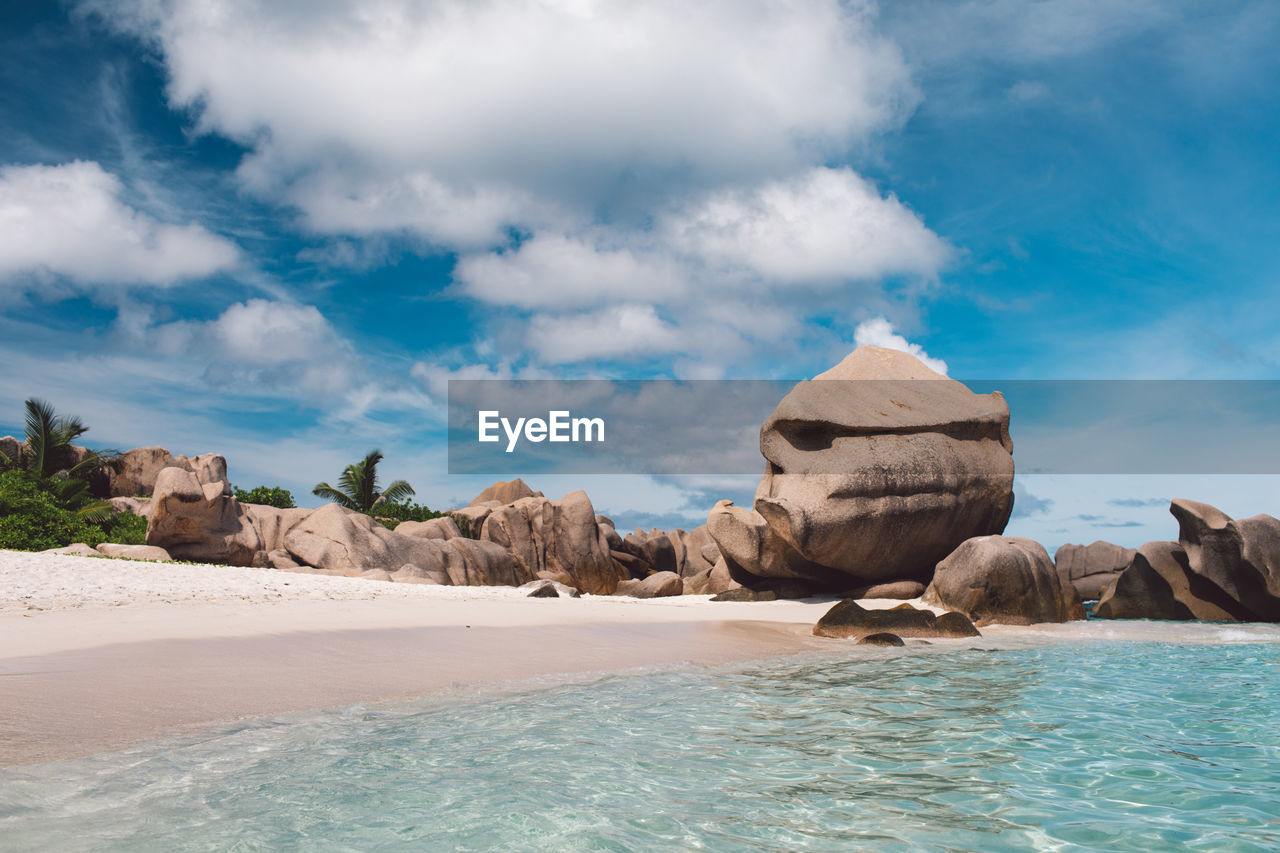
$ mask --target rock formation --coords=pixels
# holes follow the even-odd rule
[[[931,611],[913,608],[909,605],[901,605],[889,610],[867,610],[851,599],[845,599],[835,605],[822,616],[813,629],[813,635],[822,637],[859,639],[887,632],[899,637],[924,638],[979,636],[979,632],[963,614],[949,613],[944,615],[948,618],[944,624]]]
[[[505,506],[494,508],[484,519],[479,532],[479,540],[495,543],[508,550],[531,579],[541,572],[564,575],[572,579],[571,585],[586,593],[604,595],[611,594],[627,575],[611,557],[606,533],[597,522],[594,509],[586,493],[579,489],[554,502],[542,497],[525,497]]]
[[[1030,539],[990,535],[967,540],[937,565],[933,580],[923,595],[924,602],[963,613],[979,625],[994,623],[1022,625],[1044,622],[1063,622],[1086,618],[1078,596],[1071,584],[1060,579],[1046,550],[1038,543]]]
[[[1266,514],[1235,520],[1210,505],[1182,499],[1173,500],[1170,510],[1179,523],[1179,541],[1144,543],[1111,588],[1105,590],[1093,613],[1102,618],[1196,619],[1219,621],[1280,621],[1280,520]]]
[[[625,580],[619,583],[615,594],[628,596],[636,598],[651,598],[677,596],[683,594],[683,584],[679,575],[670,571],[661,571],[650,575],[641,580]]]
[[[542,492],[533,490],[521,479],[517,478],[510,481],[503,481],[495,483],[486,488],[470,502],[468,506],[484,505],[492,503],[499,505],[511,504],[522,498],[531,497],[544,497]]]
[[[126,497],[149,496],[153,494],[159,474],[166,468],[177,468],[193,473],[200,485],[223,484],[229,494],[226,460],[222,455],[208,454],[193,457],[175,456],[162,447],[151,446],[127,450],[107,465],[109,497]]]
[[[800,383],[786,396],[761,428],[761,450],[768,464],[750,511],[723,500],[709,513],[707,527],[735,578],[795,579],[808,582],[816,588],[834,590],[900,580],[929,581],[935,564],[968,538],[1002,532],[1011,511],[1013,466],[1008,407],[1000,394],[980,395],[926,368],[914,355],[875,347],[861,347],[811,382]]]
[[[1067,544],[1060,547],[1054,555],[1054,564],[1060,578],[1074,586],[1082,600],[1097,600],[1105,589],[1112,584],[1119,575],[1129,564],[1137,550],[1102,541],[1096,541],[1088,545]]]

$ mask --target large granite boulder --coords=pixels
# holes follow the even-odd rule
[[[1030,539],[990,535],[967,540],[938,564],[932,581],[922,597],[924,602],[963,613],[980,625],[994,623],[1025,625],[1044,622],[1063,622],[1086,618],[1075,587],[1060,579],[1046,550],[1038,543]]]
[[[106,468],[108,479],[109,497],[128,497],[149,496],[153,494],[159,474],[166,468],[177,468],[193,473],[200,485],[221,484],[226,492],[230,494],[225,457],[215,454],[208,454],[192,457],[172,455],[162,447],[153,446],[132,449],[124,452],[110,462]]]
[[[544,497],[542,492],[533,490],[521,479],[517,478],[510,481],[500,481],[489,486],[473,499],[468,506],[484,505],[493,502],[502,505],[510,504],[520,499],[528,497]]]
[[[1060,578],[1074,586],[1082,600],[1097,600],[1105,589],[1113,583],[1132,560],[1136,550],[1101,541],[1096,541],[1088,545],[1064,544],[1054,554],[1054,564]]]
[[[16,438],[11,436],[0,436],[0,453],[12,463],[16,463],[22,448],[22,442]]]
[[[505,506],[494,508],[485,516],[479,535],[480,540],[498,544],[511,553],[523,571],[532,579],[542,572],[568,576],[572,585],[587,594],[610,595],[627,574],[611,556],[607,534],[597,522],[594,509],[586,493],[579,489],[554,502],[542,497],[525,497]]]
[[[1013,507],[1012,480],[1014,470],[1007,404],[999,393],[980,395],[934,372],[910,354],[874,347],[860,347],[837,365],[808,382],[800,383],[785,397],[761,428],[761,451],[768,463],[751,511],[722,500],[708,515],[708,529],[736,574],[738,569],[759,577],[804,579],[821,588],[841,590],[854,586],[901,580],[929,581],[934,565],[967,539],[1002,532]]]
[[[244,566],[253,565],[257,554],[272,550],[263,540],[244,507],[234,497],[228,496],[225,482],[203,484],[192,471],[177,466],[160,470],[155,480],[154,493],[147,527],[146,544],[164,549],[176,559]]]
[[[1170,510],[1179,523],[1179,541],[1145,543],[1138,551],[1113,586],[1105,590],[1093,613],[1098,617],[1228,621],[1280,621],[1280,520],[1265,514],[1236,521],[1210,505],[1183,499],[1173,500]]]
[[[393,580],[410,577],[427,578],[456,585],[519,585],[535,579],[518,565],[510,553],[496,544],[457,537],[450,540],[401,535],[388,529],[369,516],[349,510],[336,504],[329,504],[311,512],[288,532],[284,539],[284,548],[292,558],[301,564],[353,576],[362,576],[371,569],[389,571]]]

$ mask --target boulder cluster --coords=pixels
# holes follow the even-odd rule
[[[1175,499],[1169,509],[1179,523],[1179,540],[1149,542],[1140,547],[1113,583],[1103,591],[1094,613],[1101,618],[1280,622],[1280,520],[1265,514],[1236,521],[1214,507],[1189,500]]]
[[[814,628],[818,635],[893,645],[903,638],[973,636],[976,626],[1070,621],[1086,618],[1082,602],[1096,600],[1096,617],[1280,621],[1280,521],[1266,514],[1236,521],[1209,505],[1176,499],[1170,508],[1180,526],[1179,539],[1128,549],[1104,542],[1061,546],[1053,558],[1035,541],[1001,535],[1013,508],[1013,462],[1008,408],[1000,393],[983,395],[932,371],[908,353],[861,346],[833,368],[790,391],[760,429],[760,448],[766,464],[751,510],[720,500],[698,528],[621,532],[578,490],[553,501],[518,479],[494,484],[444,517],[386,527],[379,520],[338,506],[285,509],[242,503],[232,493],[223,456],[176,456],[157,446],[129,450],[103,470],[94,488],[119,508],[147,517],[147,546],[79,546],[85,553],[269,567],[411,583],[514,586],[535,597],[620,594],[643,598],[701,593],[719,601],[760,601],[834,593],[845,598]],[[907,605],[890,610],[865,610],[858,599],[916,599],[951,612],[941,616]],[[14,456],[16,440],[4,437],[0,449]]]

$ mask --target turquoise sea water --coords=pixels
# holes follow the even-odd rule
[[[252,724],[94,758],[0,772],[0,848],[19,850],[652,850],[1275,850],[1280,848],[1280,645],[1200,645],[1098,642],[995,651],[930,649],[842,652],[841,656],[791,658],[724,669],[686,669],[483,697],[445,697],[391,707],[363,707]]]

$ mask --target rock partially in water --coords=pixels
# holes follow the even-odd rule
[[[1173,500],[1170,510],[1179,523],[1179,541],[1144,543],[1112,587],[1105,591],[1093,614],[1100,618],[1134,618],[1225,621],[1280,621],[1280,520],[1265,514],[1236,521],[1210,505],[1183,499]]]
[[[924,638],[978,636],[978,632],[967,618],[961,613],[944,614],[949,617],[944,623],[930,611],[916,608],[906,604],[885,610],[871,610],[864,608],[853,599],[845,599],[835,605],[818,621],[813,630],[813,635],[834,638],[860,638],[870,635],[887,632],[901,637]]]
[[[1046,622],[1063,622],[1086,618],[1075,588],[1060,579],[1046,550],[1034,540],[991,535],[967,540],[938,564],[934,577],[922,599],[928,603],[961,612],[980,625],[994,623],[1022,625]]]
[[[900,647],[905,646],[904,640],[899,636],[895,634],[886,632],[865,635],[857,641],[857,645],[863,645],[887,647]]]

